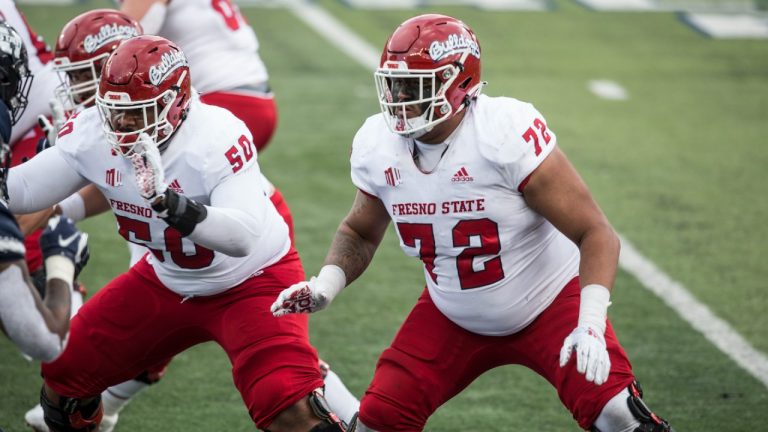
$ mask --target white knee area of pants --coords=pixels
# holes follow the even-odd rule
[[[131,400],[135,396],[149,386],[148,384],[134,380],[130,380],[113,386],[102,392],[102,400],[104,412],[105,415],[111,415],[118,414]]]
[[[331,370],[329,370],[324,380],[325,387],[324,396],[331,410],[341,419],[347,423],[349,423],[355,413],[359,411],[360,402],[348,389],[337,375]]]
[[[628,406],[627,401],[630,396],[628,389],[625,388],[611,399],[603,408],[594,425],[600,432],[632,432],[641,424],[631,412]]]
[[[358,420],[355,430],[351,432],[378,432],[374,430],[369,428],[363,424],[363,423]]]

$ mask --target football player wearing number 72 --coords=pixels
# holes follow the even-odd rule
[[[157,36],[139,36],[124,41],[111,53],[102,69],[95,107],[87,108],[66,122],[54,145],[10,172],[8,179],[9,208],[24,214],[49,207],[90,183],[95,184],[110,204],[121,234],[129,241],[142,244],[150,252],[129,270],[113,279],[79,310],[72,320],[67,350],[53,362],[41,365],[44,384],[40,397],[47,426],[54,431],[92,431],[98,427],[102,417],[101,394],[107,387],[132,379],[142,371],[206,340],[218,342],[232,362],[233,379],[257,428],[275,431],[344,431],[344,424],[328,409],[321,392],[323,384],[315,349],[309,343],[307,317],[297,316],[286,324],[273,317],[268,307],[285,284],[301,281],[304,273],[290,239],[287,225],[269,200],[249,130],[229,111],[200,102],[191,86],[190,71],[185,55],[174,43]]]
[[[484,372],[504,364],[522,364],[541,375],[556,388],[562,402],[583,429],[604,432],[664,432],[672,429],[644,405],[630,364],[606,316],[619,256],[619,239],[573,166],[556,144],[556,138],[541,114],[530,104],[506,97],[490,97],[480,94],[485,83],[480,80],[481,49],[474,32],[462,21],[443,15],[421,15],[403,22],[387,40],[375,78],[382,112],[367,119],[354,137],[351,155],[352,181],[358,189],[352,208],[340,224],[318,276],[283,290],[271,308],[276,317],[323,309],[367,268],[391,220],[395,226],[404,252],[423,261],[426,288],[389,347],[380,356],[373,379],[361,402],[358,422],[349,428],[358,431],[422,431],[430,415]]]

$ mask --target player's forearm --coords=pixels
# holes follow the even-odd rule
[[[243,257],[249,255],[258,243],[259,236],[255,229],[264,227],[258,219],[240,210],[227,208],[206,207],[206,216],[204,220],[197,224],[193,232],[189,234],[188,238],[197,244],[233,257]]]
[[[121,6],[121,10],[132,18],[140,22],[144,30],[144,34],[157,34],[161,28],[167,12],[166,0],[125,0]]]
[[[586,286],[592,284],[598,284],[611,290],[616,277],[620,248],[620,242],[618,236],[609,224],[605,223],[589,229],[584,235],[579,243],[579,248],[581,257],[579,273],[581,285]]]
[[[71,299],[72,285],[60,279],[50,279],[46,285],[46,295],[43,301],[44,308],[41,312],[50,331],[59,335],[60,338],[64,339],[69,329],[69,325],[71,308]]]
[[[334,239],[323,264],[328,265],[330,264],[339,266],[345,273],[347,286],[359,277],[365,270],[372,260],[380,241],[368,240],[362,237],[342,222],[336,233]]]
[[[3,288],[0,292],[0,319],[7,335],[22,351],[33,358],[48,362],[53,360],[61,353],[66,329],[62,335],[51,328],[61,328],[42,303],[36,290],[28,281],[23,268],[24,264],[20,262],[9,267],[0,273],[0,284]],[[68,322],[68,315],[64,318]]]
[[[38,212],[24,215],[17,215],[16,218],[22,233],[25,237],[37,229],[44,227],[49,217],[53,214],[54,210],[51,206]]]

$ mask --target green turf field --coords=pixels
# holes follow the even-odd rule
[[[768,147],[768,41],[709,40],[682,24],[674,13],[595,13],[568,1],[557,0],[551,12],[486,12],[473,8],[448,7],[405,11],[357,11],[335,0],[317,2],[377,49],[396,25],[413,14],[437,11],[458,16],[474,28],[482,44],[486,94],[511,96],[535,103],[557,135],[559,143],[583,175],[616,228],[661,269],[684,286],[763,353],[768,352],[767,220]],[[279,105],[281,122],[273,142],[259,159],[264,171],[286,196],[295,217],[298,247],[309,273],[318,270],[333,233],[354,197],[347,158],[352,136],[364,119],[378,110],[371,73],[321,38],[286,8],[248,8],[243,10],[257,31]],[[622,270],[618,277],[609,315],[646,391],[646,402],[672,422],[677,431],[755,431],[768,429],[768,390]],[[420,263],[405,258],[390,231],[368,272],[335,301],[330,309],[312,317],[312,341],[354,393],[361,395],[370,380],[378,354],[386,347],[423,286]],[[117,431],[254,430],[231,380],[229,363],[219,347],[207,343],[176,357],[165,379],[135,400],[122,414]],[[579,431],[547,382],[521,367],[503,367],[488,373],[432,416],[427,431],[489,430]],[[23,431],[23,413],[36,402],[40,383],[37,365],[27,363],[5,339],[0,344],[0,425],[6,432]],[[124,268],[129,254],[115,233],[113,216],[103,216],[80,225],[92,235],[92,259],[82,276],[91,293]],[[61,26],[79,11],[102,1],[72,7],[23,6],[32,25],[52,43]],[[609,79],[620,83],[630,94],[626,101],[603,101],[587,90],[588,80]]]

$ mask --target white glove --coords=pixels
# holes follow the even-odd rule
[[[133,165],[136,182],[139,192],[144,199],[151,203],[158,197],[163,195],[167,189],[164,177],[164,170],[162,164],[161,156],[158,148],[150,136],[145,133],[141,133],[134,147],[134,152],[130,157]]]
[[[593,284],[582,288],[578,326],[565,339],[560,352],[560,367],[564,366],[569,362],[572,352],[576,350],[576,361],[577,371],[585,375],[585,379],[598,385],[605,383],[608,378],[611,366],[604,336],[606,324],[607,307],[610,305],[608,289],[600,285]]]
[[[326,308],[340,291],[346,286],[346,276],[343,270],[335,265],[326,265],[321,270],[317,277],[313,277],[308,281],[301,282],[293,285],[281,292],[271,307],[271,311],[276,318],[290,313],[311,313]]]
[[[49,121],[47,117],[43,115],[38,115],[38,123],[45,134],[48,141],[48,146],[52,146],[55,145],[57,135],[66,120],[64,108],[61,102],[57,98],[53,98],[49,102],[52,114],[52,121]]]
[[[585,375],[586,380],[594,383],[600,385],[606,382],[609,374],[611,365],[604,338],[600,331],[591,326],[578,326],[565,340],[560,353],[560,366],[562,367],[566,365],[570,359],[572,353],[575,349],[576,353],[577,371]]]

